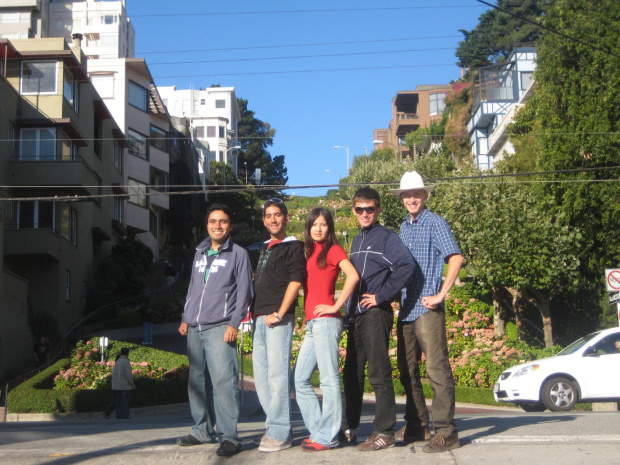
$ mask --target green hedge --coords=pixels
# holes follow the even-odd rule
[[[70,358],[58,362],[9,392],[7,409],[9,413],[46,413],[91,412],[104,411],[114,396],[110,389],[97,390],[87,389],[64,389],[58,390],[52,389],[54,382],[54,378],[60,370],[66,370],[70,365]],[[136,380],[136,389],[132,391],[131,402],[131,407],[141,407],[182,403],[188,402],[187,387],[187,380],[174,379],[165,381],[141,378]]]

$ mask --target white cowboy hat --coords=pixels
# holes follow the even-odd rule
[[[402,177],[400,183],[400,189],[389,189],[388,191],[393,194],[399,197],[401,193],[413,190],[425,190],[428,194],[433,190],[435,186],[431,185],[425,186],[424,181],[420,174],[415,171],[405,172]]]

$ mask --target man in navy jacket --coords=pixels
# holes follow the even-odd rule
[[[394,446],[395,398],[392,381],[392,370],[388,349],[394,319],[391,301],[411,279],[415,270],[413,258],[396,233],[379,224],[378,217],[381,211],[379,194],[376,190],[366,187],[357,191],[353,199],[353,210],[360,227],[360,234],[354,238],[351,249],[351,261],[360,275],[359,284],[348,302],[346,315],[349,321],[347,352],[343,374],[344,389],[346,402],[345,423],[338,440],[353,442],[357,439],[357,428],[360,422],[366,363],[368,363],[368,378],[375,392],[376,402],[373,434],[357,448],[362,451],[372,451]]]
[[[216,204],[207,210],[207,229],[209,236],[197,247],[182,321],[178,332],[187,337],[187,350],[190,366],[188,389],[191,413],[195,423],[190,434],[177,440],[177,445],[190,446],[215,442],[219,436],[220,446],[216,453],[220,456],[231,456],[240,452],[240,441],[237,435],[237,427],[240,399],[238,385],[237,328],[246,315],[253,294],[251,265],[247,251],[231,241],[230,235],[234,213],[228,206]],[[217,436],[214,428],[217,419]]]

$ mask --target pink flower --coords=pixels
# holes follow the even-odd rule
[[[138,364],[143,367],[147,367],[148,366],[148,362],[142,362]]]
[[[82,355],[78,353],[75,357],[78,361],[79,360],[82,358]]]
[[[90,340],[86,342],[87,345],[91,345],[92,343]]]
[[[90,357],[92,355],[90,351],[86,351],[84,355],[87,357]]]

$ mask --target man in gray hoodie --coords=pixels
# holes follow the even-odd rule
[[[187,350],[190,366],[188,389],[191,413],[195,423],[190,434],[177,440],[179,446],[191,446],[207,443],[214,443],[219,436],[220,446],[216,453],[220,456],[231,456],[240,452],[240,441],[237,434],[237,426],[239,411],[237,332],[240,322],[244,319],[253,296],[251,265],[247,251],[231,241],[232,221],[234,214],[228,206],[216,204],[207,210],[207,229],[209,236],[197,247],[182,321],[178,332],[187,338]],[[214,428],[217,419],[217,435]]]

